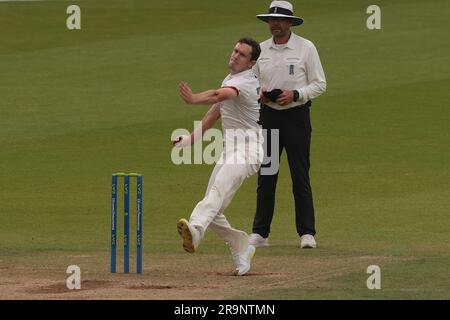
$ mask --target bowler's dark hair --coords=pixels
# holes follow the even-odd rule
[[[252,47],[251,60],[252,60],[256,61],[259,57],[261,52],[260,44],[253,39],[249,37],[245,37],[238,40],[238,43],[245,44],[246,44]]]

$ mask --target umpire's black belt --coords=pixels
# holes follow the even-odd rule
[[[310,100],[308,100],[305,104],[299,105],[292,107],[293,108],[310,107],[312,105],[312,101]],[[266,108],[270,108],[274,110],[281,111],[282,111],[285,109],[278,110],[280,109],[275,109],[265,104],[262,104],[261,102],[261,108],[266,107]],[[287,110],[292,109],[290,108],[286,109],[285,110]]]
[[[259,125],[262,125],[262,113],[263,109],[264,109],[276,112],[278,111],[281,112],[290,110],[305,107],[310,107],[312,104],[311,100],[308,100],[305,104],[292,107],[292,108],[278,110],[278,109],[271,108],[271,107],[262,103],[260,104],[259,119],[257,122]]]

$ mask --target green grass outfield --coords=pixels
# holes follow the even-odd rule
[[[261,42],[270,36],[267,26],[255,18],[255,14],[265,12],[270,1],[223,1],[197,0],[143,1],[76,1],[82,11],[82,30],[66,30],[66,7],[74,1],[0,2],[0,268],[19,268],[23,274],[37,263],[45,263],[52,269],[52,259],[82,253],[104,257],[90,272],[108,274],[110,183],[111,172],[136,171],[144,175],[144,257],[173,256],[173,263],[186,257],[176,230],[177,219],[187,217],[203,195],[212,169],[210,165],[174,165],[170,160],[170,135],[175,128],[192,128],[194,119],[199,121],[208,107],[184,105],[178,95],[178,82],[187,80],[195,92],[219,86],[228,72],[227,62],[236,39],[249,35]],[[298,250],[289,170],[284,156],[278,183],[276,209],[270,240],[273,246],[258,250],[253,267],[260,272],[276,272],[276,265],[264,266],[262,262],[287,258],[305,265],[315,263],[324,276],[279,287],[267,287],[252,291],[228,290],[221,298],[252,299],[450,299],[449,265],[450,261],[450,45],[450,3],[446,1],[376,1],[382,12],[382,30],[368,30],[366,8],[373,2],[356,0],[334,1],[292,1],[306,23],[293,31],[313,41],[318,49],[328,82],[327,92],[315,101],[312,108],[313,133],[311,174],[316,210],[318,250]],[[227,212],[230,223],[250,233],[255,204],[256,177],[251,177],[241,188]],[[200,259],[230,259],[227,249],[215,234],[209,230],[198,254]],[[380,265],[382,272],[382,290],[367,290],[365,268],[370,264]],[[334,264],[333,260],[360,261],[356,269]],[[151,273],[153,260],[146,258],[143,273]],[[291,273],[300,276],[304,269],[297,269],[293,263]]]

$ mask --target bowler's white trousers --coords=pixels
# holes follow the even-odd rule
[[[246,232],[233,228],[226,219],[224,212],[229,205],[235,194],[246,178],[256,173],[259,169],[263,159],[263,155],[262,140],[257,143],[235,144],[226,140],[223,152],[215,166],[209,181],[205,196],[196,206],[191,214],[189,223],[198,229],[202,238],[209,225],[224,241],[228,243],[235,253],[239,254],[248,247],[249,237]]]

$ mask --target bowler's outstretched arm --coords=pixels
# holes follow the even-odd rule
[[[191,104],[215,104],[222,101],[236,97],[238,93],[237,89],[226,87],[221,88],[217,89],[213,89],[198,93],[192,93],[192,91],[188,84],[184,82],[181,82],[179,87],[180,89],[180,96],[186,103]]]
[[[175,141],[173,141],[174,146],[179,147],[185,147],[190,145],[203,136],[204,132],[213,127],[215,123],[220,117],[220,104],[214,104],[206,113],[202,120],[201,128],[195,128],[193,132],[189,136],[187,135],[182,136],[178,137]]]

